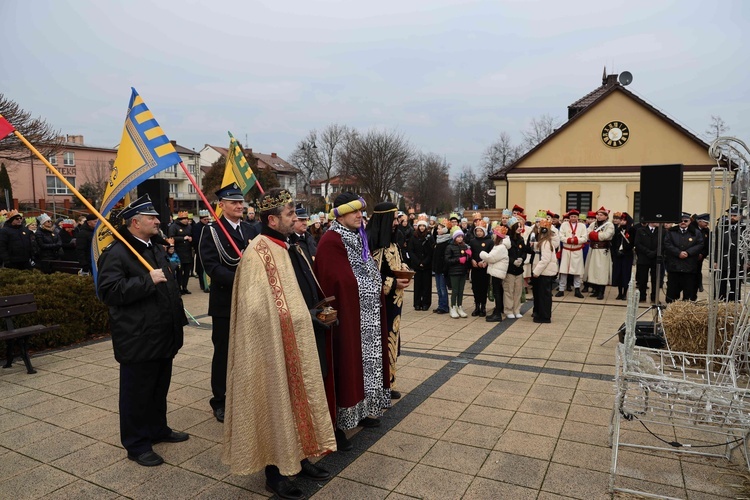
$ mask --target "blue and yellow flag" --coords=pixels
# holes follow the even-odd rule
[[[117,203],[139,184],[162,170],[180,163],[180,157],[137,91],[133,87],[121,141],[109,180],[104,193],[100,213],[109,219],[110,213]],[[95,228],[95,235],[92,247],[92,268],[96,280],[96,263],[104,248],[115,239],[106,227],[98,222]]]
[[[245,196],[255,184],[257,179],[244,154],[238,142],[229,131],[230,143],[225,163],[225,170],[221,186],[222,187],[235,183],[238,185]],[[219,207],[216,211],[217,217],[221,217],[221,210]]]

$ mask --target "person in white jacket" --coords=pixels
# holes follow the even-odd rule
[[[536,323],[551,323],[552,305],[552,283],[554,278],[558,272],[558,266],[556,254],[556,248],[553,242],[553,233],[551,229],[550,221],[544,220],[539,223],[539,232],[537,240],[535,244],[535,251],[539,252],[539,259],[536,263],[532,271],[534,302],[533,321]]]
[[[508,251],[503,242],[507,234],[507,226],[499,225],[492,230],[495,238],[494,245],[490,252],[481,251],[479,255],[480,259],[488,264],[487,271],[491,277],[495,308],[492,314],[486,317],[486,322],[497,322],[502,321],[503,303],[503,291],[502,284],[507,272],[509,260],[508,255]]]

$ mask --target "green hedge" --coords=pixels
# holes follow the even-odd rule
[[[96,298],[92,276],[82,276],[63,273],[44,274],[38,271],[23,271],[1,268],[0,273],[0,296],[6,296],[33,293],[38,308],[38,312],[14,317],[14,326],[19,327],[40,324],[51,325],[56,324],[61,325],[59,329],[42,334],[29,337],[30,346],[36,350],[50,348],[62,347],[100,336],[109,332],[107,307]],[[0,330],[5,328],[4,321],[0,320]],[[0,343],[0,350],[5,351],[5,343]]]

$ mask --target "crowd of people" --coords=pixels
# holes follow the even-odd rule
[[[413,284],[413,308],[428,312],[432,307],[434,277],[438,305],[431,312],[459,319],[470,315],[492,322],[522,318],[521,302],[533,295],[533,322],[551,323],[553,298],[572,292],[579,299],[586,293],[603,301],[606,286],[618,286],[617,298],[624,301],[634,264],[641,301],[646,301],[649,277],[652,302],[666,272],[668,276],[666,300],[695,300],[702,282],[700,271],[709,248],[709,216],[684,214],[678,224],[667,226],[661,246],[665,264],[658,274],[658,224],[635,224],[628,213],[612,213],[603,207],[582,217],[577,209],[560,216],[541,210],[531,219],[518,204],[494,221],[477,212],[468,218],[404,214],[390,201],[374,205],[368,219],[365,200],[353,193],[339,193],[329,214],[308,214],[285,189],[269,189],[255,207],[246,208],[241,190],[230,184],[216,193],[221,216],[214,222],[202,211],[197,222],[181,211],[167,228],[160,228],[159,216],[147,194],[122,209],[121,240],[109,246],[100,256],[97,288],[100,299],[108,305],[114,356],[120,364],[120,435],[129,458],[142,466],[158,466],[164,461],[152,448],[156,442],[183,442],[191,436],[168,427],[166,411],[173,359],[183,344],[183,327],[187,322],[182,300],[191,274],[196,272],[202,289],[210,294],[208,312],[212,319],[211,408],[216,419],[224,424],[222,459],[236,475],[265,470],[267,488],[281,498],[306,498],[290,477],[298,474],[315,481],[326,481],[331,474],[308,458],[353,449],[346,432],[357,427],[377,427],[393,399],[398,399],[397,370],[404,291]],[[95,216],[82,217],[77,226],[67,219],[54,224],[45,213],[36,219],[39,226],[34,233],[19,212],[11,211],[0,233],[0,257],[7,268],[28,269],[60,257],[72,240],[77,256],[89,255]],[[730,223],[716,255],[728,257],[739,241],[739,211],[729,210]],[[469,280],[474,304],[471,311],[464,310],[464,288]],[[728,282],[717,294],[733,297],[740,290]],[[732,266],[719,263],[723,275],[733,273]]]

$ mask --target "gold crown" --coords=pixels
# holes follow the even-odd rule
[[[264,212],[293,203],[293,198],[290,192],[286,190],[281,190],[277,197],[272,197],[267,195],[263,197],[260,201],[258,208],[259,212]]]

